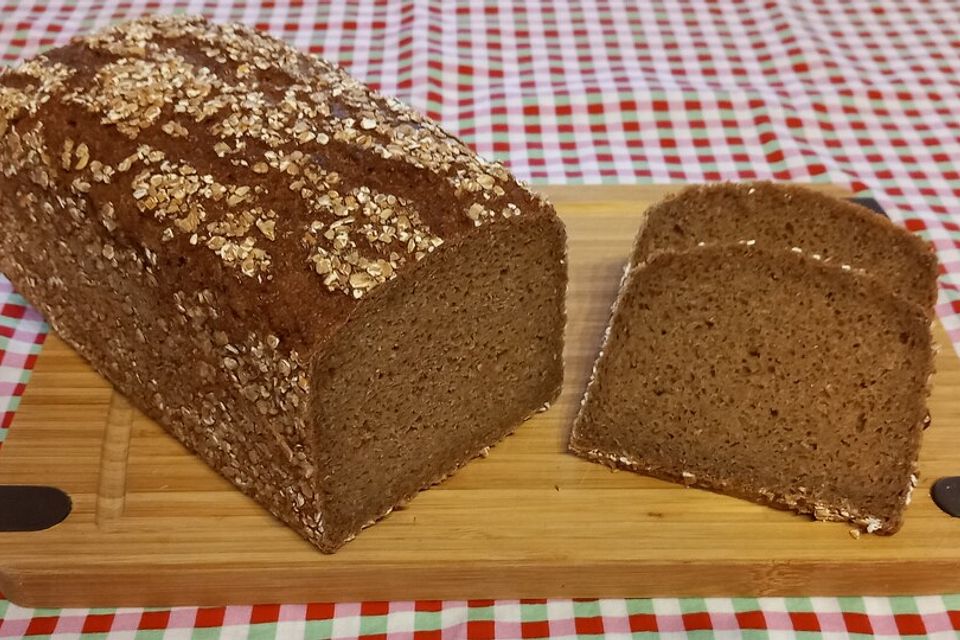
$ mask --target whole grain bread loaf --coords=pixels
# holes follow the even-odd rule
[[[220,473],[323,551],[332,551],[379,517],[496,443],[559,392],[566,277],[564,228],[549,203],[398,100],[380,96],[335,67],[240,25],[219,26],[191,17],[154,17],[114,26],[0,73],[0,269],[46,317],[57,332],[132,401]]]
[[[926,412],[925,401],[933,365],[929,319],[921,306],[898,296],[873,279],[793,251],[769,251],[740,243],[653,254],[626,274],[599,357],[572,432],[570,447],[575,453],[595,461],[825,519],[853,521],[870,532],[896,532],[916,481],[918,451]]]
[[[937,260],[932,248],[921,239],[864,207],[804,187],[757,182],[702,185],[689,187],[650,208],[636,242],[633,261],[639,263],[655,252],[665,250],[681,251],[705,243],[733,243],[752,240],[762,246],[776,249],[798,247],[808,254],[820,256],[826,263],[843,264],[866,271],[892,288],[894,292],[921,305],[931,314],[937,298]]]

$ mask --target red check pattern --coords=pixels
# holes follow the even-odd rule
[[[317,5],[308,1],[120,0],[0,0],[0,59],[9,64],[81,32],[151,12],[187,12],[249,23],[341,64],[386,93],[397,95],[439,120],[486,155],[503,160],[516,174],[536,182],[690,182],[755,179],[838,182],[877,199],[894,220],[934,243],[941,262],[939,315],[956,345],[960,338],[960,120],[954,116],[960,101],[960,6],[950,0],[919,3],[810,0],[800,4],[755,0],[630,2],[626,0],[533,0],[519,4],[500,0],[368,0]],[[820,633],[827,637],[900,636],[956,637],[960,626],[960,596],[857,598],[444,602],[282,605],[142,611],[29,610],[0,599],[0,638],[44,636],[133,638],[294,637],[533,637],[639,633],[714,633],[719,636]],[[0,279],[0,445],[47,330],[40,317]]]

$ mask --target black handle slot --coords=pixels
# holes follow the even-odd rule
[[[47,529],[63,521],[72,510],[72,501],[68,495],[58,488],[46,486],[14,485],[0,485],[0,532],[12,532],[35,531]]]

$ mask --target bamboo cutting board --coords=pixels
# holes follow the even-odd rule
[[[569,227],[570,273],[566,390],[553,408],[523,425],[517,433],[439,487],[426,492],[332,556],[320,554],[193,457],[155,424],[136,412],[54,335],[48,338],[0,458],[0,484],[54,485],[72,496],[73,511],[63,523],[42,532],[0,534],[0,589],[13,601],[30,605],[71,606],[204,604],[395,599],[638,596],[914,594],[960,590],[960,523],[937,510],[929,496],[930,483],[940,476],[960,473],[960,365],[940,325],[935,334],[942,344],[931,402],[932,426],[926,433],[922,456],[922,478],[901,533],[891,538],[848,536],[849,524],[820,523],[746,502],[602,467],[564,453],[565,443],[641,213],[669,188],[650,187],[567,187],[546,189]]]

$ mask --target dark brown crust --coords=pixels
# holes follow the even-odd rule
[[[240,25],[215,25],[193,17],[149,17],[80,39],[0,74],[0,270],[42,311],[56,331],[138,406],[231,481],[312,542],[329,551],[343,541],[325,539],[313,427],[307,423],[311,365],[356,313],[375,313],[383,293],[413,281],[422,267],[490,226],[556,218],[552,207],[495,163],[488,162],[414,110],[374,92],[332,65]]]
[[[937,296],[938,265],[936,255],[929,243],[862,206],[800,186],[756,182],[752,183],[729,183],[692,186],[666,198],[648,210],[646,220],[636,242],[632,260],[639,264],[655,251],[670,250],[680,251],[705,243],[733,243],[744,240],[755,240],[759,246],[780,249],[798,247],[808,254],[817,254],[826,262],[865,270],[887,283],[894,292],[919,304],[931,315]]]
[[[686,252],[659,252],[627,273],[613,311],[608,332],[571,435],[570,450],[578,455],[609,466],[627,469],[662,479],[741,498],[782,509],[810,515],[822,520],[848,520],[876,533],[893,534],[900,528],[904,509],[916,478],[917,466],[916,461],[926,413],[924,398],[919,396],[909,401],[916,403],[915,420],[905,430],[907,437],[903,445],[903,454],[913,474],[881,512],[864,510],[853,500],[843,499],[830,503],[815,495],[784,486],[759,492],[753,479],[741,475],[737,468],[732,467],[720,474],[701,472],[686,474],[684,470],[696,467],[697,460],[676,460],[674,466],[661,460],[652,463],[641,450],[611,446],[608,436],[600,437],[598,427],[609,433],[621,434],[614,440],[627,439],[627,432],[612,424],[600,425],[592,407],[604,392],[604,386],[629,384],[623,379],[604,379],[605,363],[609,350],[619,348],[610,343],[610,334],[631,323],[624,306],[626,297],[649,272],[665,267],[694,275],[710,265],[726,261],[745,268],[750,264],[777,264],[779,268],[806,275],[801,281],[816,275],[821,280],[833,281],[838,297],[855,292],[873,302],[872,307],[899,318],[909,327],[909,339],[916,341],[918,352],[924,362],[923,371],[913,372],[926,381],[934,368],[928,320],[922,308],[893,294],[882,284],[869,277],[815,260],[795,252],[770,252],[746,245],[713,245],[691,249]],[[674,423],[673,436],[681,440],[687,437],[683,421]],[[776,470],[778,461],[773,453],[763,464]],[[659,363],[635,363],[656,369]],[[626,394],[636,398],[644,390],[637,390]],[[856,433],[850,436],[856,442]]]
[[[234,312],[222,317],[223,330],[232,335],[249,330],[252,318],[300,351],[315,345],[344,321],[368,287],[341,283],[346,291],[323,285],[329,273],[317,274],[310,258],[319,250],[344,259],[348,251],[323,235],[346,217],[361,218],[361,203],[344,204],[339,216],[337,201],[365,189],[411,203],[390,205],[398,215],[406,213],[417,248],[408,252],[397,239],[388,244],[366,242],[356,222],[350,234],[361,259],[391,261],[397,274],[432,249],[435,241],[450,242],[488,220],[518,210],[552,216],[550,205],[515,181],[500,165],[481,160],[468,147],[410,108],[375,93],[334,66],[241,25],[214,25],[197,18],[156,17],[125,23],[44,54],[18,69],[0,71],[0,87],[15,92],[0,103],[0,135],[5,135],[0,162],[8,172],[4,196],[12,202],[28,187],[41,204],[55,194],[65,198],[61,215],[66,230],[103,219],[99,240],[114,254],[128,253],[148,270],[163,271],[162,295],[191,294],[217,282],[219,301]],[[138,174],[150,179],[173,179],[183,170],[212,179],[213,195],[182,198],[181,204],[201,206],[205,219],[194,225],[185,210],[170,212],[138,191]],[[244,261],[215,246],[225,240],[240,246],[245,239],[266,252],[266,259],[253,259],[244,275]],[[306,298],[313,300],[314,315],[306,325],[302,316],[283,312]],[[141,104],[163,104],[153,119],[143,121]],[[173,201],[181,185],[163,183],[157,190]],[[39,158],[26,157],[33,140],[43,148]],[[225,104],[208,116],[201,111],[219,99]],[[237,85],[237,68],[250,67],[243,85]],[[104,123],[117,110],[129,116]],[[183,88],[175,90],[167,76],[178,78]],[[333,204],[322,204],[322,196],[334,194]],[[127,158],[134,158],[125,172],[120,169]],[[189,98],[191,90],[203,92],[201,98]]]

